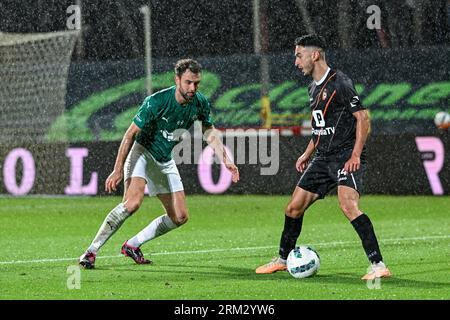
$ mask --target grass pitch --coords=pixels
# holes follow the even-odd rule
[[[80,270],[80,289],[70,289],[72,277],[77,275],[77,259],[89,244],[109,210],[121,200],[117,197],[91,198],[0,198],[0,299],[198,299],[202,300],[235,299],[267,300],[282,299],[450,299],[450,197],[408,197],[364,196],[361,200],[361,209],[369,215],[375,227],[384,259],[394,275],[378,284],[361,281],[360,277],[365,273],[368,263],[357,234],[341,212],[335,196],[331,196],[314,204],[305,216],[303,228],[298,244],[312,245],[321,255],[321,268],[316,276],[305,279],[295,279],[285,272],[268,275],[256,275],[253,269],[277,255],[279,240],[284,221],[283,210],[290,196],[243,196],[187,196],[191,220],[184,226],[142,246],[143,253],[154,261],[154,265],[137,265],[130,259],[119,254],[122,243],[142,229],[154,218],[163,212],[157,198],[146,198],[142,208],[130,218],[99,252],[95,270]]]

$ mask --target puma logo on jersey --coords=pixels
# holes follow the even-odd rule
[[[164,117],[161,117],[161,119],[167,122],[168,122],[168,119]]]

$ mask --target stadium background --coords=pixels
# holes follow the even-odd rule
[[[450,109],[449,1],[391,0],[380,1],[326,0],[260,0],[262,47],[255,53],[253,33],[253,1],[176,1],[0,0],[0,256],[0,299],[167,299],[193,306],[188,300],[243,299],[294,300],[295,312],[305,310],[298,300],[317,299],[415,299],[450,299],[448,214],[450,183],[448,131],[438,130],[432,120],[437,111]],[[121,188],[112,196],[105,196],[103,183],[112,168],[121,137],[146,93],[145,34],[141,5],[151,6],[153,91],[173,84],[172,66],[180,58],[188,56],[198,59],[204,66],[202,90],[210,98],[218,127],[240,129],[246,136],[244,145],[234,144],[233,155],[246,154],[245,163],[239,165],[242,180],[233,186],[218,164],[201,171],[196,163],[178,165],[186,188],[190,219],[188,224],[143,246],[144,254],[155,262],[143,268],[119,254],[122,243],[163,212],[156,198],[145,199],[139,213],[132,216],[100,251],[95,270],[79,270],[78,259],[110,209],[120,202]],[[329,44],[328,61],[354,79],[358,91],[372,118],[372,129],[367,145],[370,163],[360,207],[372,218],[386,262],[395,276],[380,283],[362,283],[360,279],[368,264],[358,237],[341,212],[336,195],[331,195],[310,208],[298,243],[314,246],[321,255],[321,269],[317,275],[297,282],[287,272],[264,276],[254,274],[255,268],[277,252],[285,205],[300,175],[294,169],[295,160],[310,139],[306,89],[308,81],[294,68],[293,41],[297,36],[313,30],[324,35]],[[270,99],[271,128],[280,133],[279,137],[258,129],[268,123],[261,115],[263,93]],[[367,28],[368,6],[377,5],[381,11],[381,26],[376,30]],[[73,13],[68,8],[81,3],[82,33],[67,27]],[[267,60],[270,84],[266,87],[260,70]],[[255,140],[279,146],[261,154],[261,146]],[[277,165],[277,175],[260,174],[272,165]],[[159,301],[146,310],[167,306]],[[278,317],[289,308],[276,307]],[[250,161],[256,146],[256,163]],[[173,320],[173,307],[167,310]]]
[[[28,34],[30,41],[2,42],[2,102],[0,162],[3,172],[0,193],[17,195],[36,194],[102,194],[101,183],[106,177],[115,157],[113,152],[146,93],[145,53],[143,15],[138,9],[145,4],[151,7],[152,77],[154,91],[172,85],[172,67],[177,59],[188,56],[197,58],[205,68],[202,90],[212,101],[214,119],[218,128],[259,128],[265,125],[261,112],[262,83],[260,70],[263,56],[267,57],[269,74],[267,93],[271,110],[271,128],[279,131],[281,138],[279,174],[274,177],[259,175],[258,164],[240,164],[243,178],[239,185],[219,189],[223,192],[240,193],[289,194],[299,176],[291,171],[296,158],[309,139],[309,117],[306,87],[309,80],[301,76],[293,66],[292,45],[294,38],[310,30],[321,32],[329,45],[328,62],[349,74],[354,81],[363,103],[370,111],[372,122],[371,137],[368,142],[370,162],[366,191],[373,194],[448,194],[450,184],[448,134],[436,129],[432,119],[437,112],[449,110],[450,82],[448,78],[450,61],[448,4],[444,1],[391,2],[386,1],[260,1],[262,50],[255,54],[253,46],[253,2],[222,1],[220,6],[206,1],[150,1],[114,2],[100,1],[96,6],[77,1],[82,10],[82,34],[70,35],[69,25],[71,1],[34,1],[19,3],[4,0],[1,4],[0,30],[5,34],[18,33]],[[209,189],[204,187],[195,165],[183,165],[180,169],[185,178],[188,193],[208,193]],[[367,27],[367,6],[377,4],[381,10],[381,29],[372,30]],[[74,170],[82,172],[81,182],[73,193],[65,191],[77,174]],[[67,153],[70,148],[84,151],[84,156],[75,162]],[[220,167],[213,165],[212,180],[218,183]],[[232,149],[233,155],[240,152],[248,154],[249,139],[242,150]],[[423,140],[426,145],[418,146],[417,137],[435,137]],[[35,39],[37,32],[49,36],[47,40]],[[66,35],[53,36],[52,31],[67,31]],[[91,182],[97,186],[82,189]],[[405,17],[396,19],[400,11]],[[91,181],[92,175],[97,175],[96,181]],[[62,96],[56,101],[55,93]]]

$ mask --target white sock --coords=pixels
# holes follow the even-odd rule
[[[146,242],[164,234],[178,227],[170,218],[167,214],[160,216],[152,221],[151,223],[132,238],[127,241],[128,245],[135,247],[139,247]]]
[[[103,223],[100,227],[94,239],[89,247],[87,251],[91,252],[96,253],[114,233],[118,230],[125,220],[129,217],[129,213],[128,213],[126,208],[123,203],[121,203],[113,209],[112,209],[105,219]]]

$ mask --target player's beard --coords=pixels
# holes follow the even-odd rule
[[[192,101],[195,95],[195,92],[188,92],[190,91],[184,92],[181,88],[180,86],[179,91],[180,93],[185,100],[187,102],[188,102]],[[192,93],[192,96],[191,96],[187,93]]]
[[[310,60],[312,59],[308,59],[300,69],[304,76],[312,76],[314,71],[314,63]]]
[[[301,69],[302,72],[304,76],[311,76],[313,72],[313,67],[311,64],[310,66],[306,66]]]

